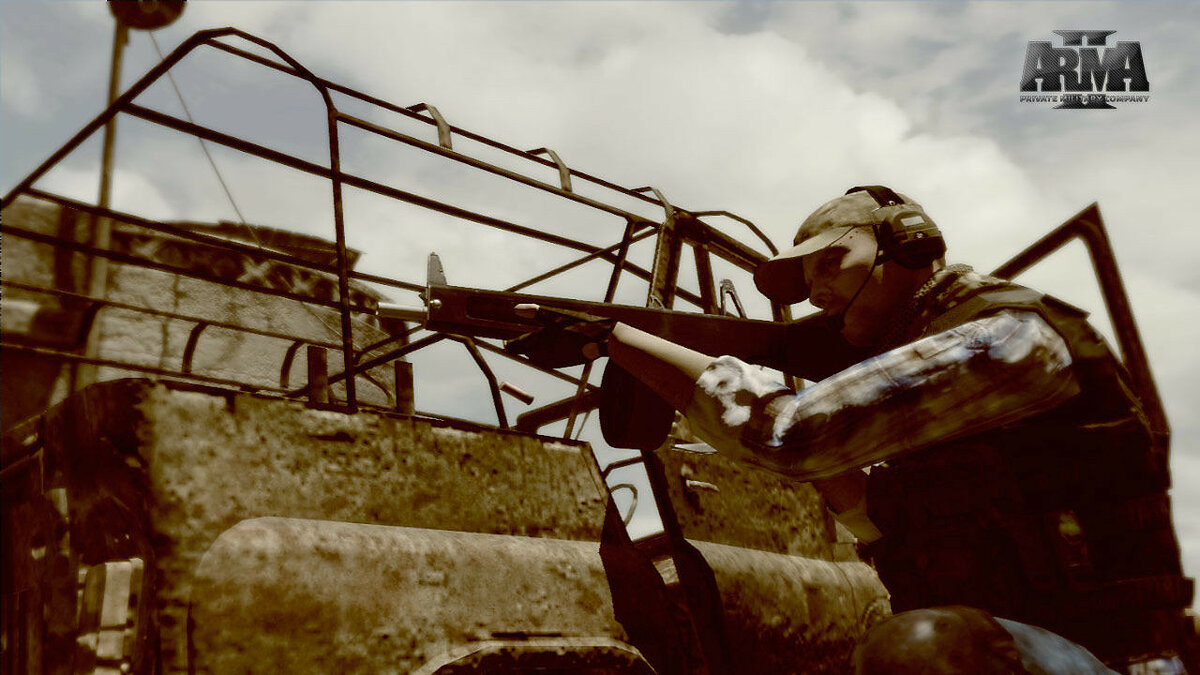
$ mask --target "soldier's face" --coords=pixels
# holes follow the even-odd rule
[[[853,345],[870,346],[880,337],[901,295],[894,284],[889,283],[884,264],[875,264],[878,251],[871,227],[858,227],[829,246],[802,258],[805,278],[810,289],[810,302],[824,314],[832,316],[843,315],[842,335]]]

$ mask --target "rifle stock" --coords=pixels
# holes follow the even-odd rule
[[[427,309],[424,325],[429,330],[476,337],[511,339],[540,328],[536,321],[518,316],[514,310],[516,305],[530,303],[611,318],[703,353],[713,355],[730,355],[810,380],[819,380],[861,359],[864,355],[846,343],[815,315],[788,324],[726,316],[701,314],[553,297],[430,284],[427,290]]]

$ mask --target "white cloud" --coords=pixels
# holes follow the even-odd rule
[[[148,219],[173,220],[177,218],[179,211],[173,199],[166,198],[146,175],[136,171],[118,170],[113,173],[110,205],[114,210],[131,212]],[[61,196],[87,203],[96,203],[99,186],[99,171],[90,171],[63,167],[50,172],[36,187]]]
[[[29,117],[37,114],[44,104],[44,97],[33,73],[23,57],[6,48],[0,56],[0,97],[17,112],[23,116]]]

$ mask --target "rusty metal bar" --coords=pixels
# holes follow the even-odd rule
[[[546,374],[574,385],[578,385],[580,380],[570,376],[556,369],[546,368],[531,362],[524,358],[507,352],[485,341],[476,341],[476,345],[486,351],[500,355]],[[400,335],[391,336],[367,346],[360,351],[360,355],[364,355],[389,343],[401,340],[408,340],[414,333],[425,329],[419,326],[411,329]],[[395,359],[394,352],[388,352],[385,356],[391,356]],[[385,358],[384,360],[375,364],[378,365],[389,360]],[[376,363],[377,359],[372,359],[372,363]]]
[[[418,111],[403,107],[327,80],[321,80],[328,89],[377,106],[426,124],[437,125],[437,120],[420,115]],[[461,128],[450,125],[449,129],[455,135],[551,168],[558,168],[552,161]],[[213,40],[205,45],[246,59],[285,73],[294,74],[287,66],[229,45]],[[570,173],[575,177],[614,191],[652,204],[656,204],[653,198],[608,181],[571,168]]]
[[[581,411],[594,409],[598,404],[598,390],[592,388],[581,397],[572,396],[524,413],[518,416],[516,430],[530,432],[535,432],[542,427],[553,422],[566,418],[574,410]]]
[[[425,103],[419,103],[406,108],[415,113],[423,111],[427,111],[433,119],[437,127],[440,146],[448,150],[452,150],[452,135],[451,128],[435,106]]]
[[[0,208],[5,208],[20,194],[24,193],[52,167],[58,163],[110,120],[121,110],[196,47],[222,36],[244,34],[232,28],[198,31],[182,43],[161,62],[152,69],[78,132],[0,200]]]
[[[617,283],[626,263],[629,247],[635,240],[633,233],[636,228],[635,220],[629,219],[620,241],[617,245],[619,251],[606,290],[604,302],[611,302],[615,294]],[[597,405],[584,408],[584,396],[593,367],[593,362],[588,362],[583,369],[577,389],[564,431],[564,438],[569,439],[572,435],[577,416],[582,413],[590,413]],[[644,234],[648,235],[656,231],[651,230]],[[636,240],[645,238],[639,235]]]
[[[572,239],[471,211],[351,174],[342,174],[342,181],[347,185],[392,198],[407,202],[461,219],[588,253],[596,253],[600,248]],[[183,120],[131,104],[126,112],[132,116],[189,134],[308,173],[325,178],[331,178],[330,170],[314,163]],[[766,258],[716,230],[705,232],[717,246],[714,252],[721,257],[745,269],[751,269]],[[650,273],[631,264],[628,269],[636,275],[648,279]],[[652,221],[630,214],[640,224],[658,227]],[[680,297],[685,297],[699,306],[698,298],[692,294],[679,293]]]
[[[342,177],[345,184],[411,203],[466,220],[588,253],[597,253],[606,260],[615,261],[615,255],[603,253],[604,249],[563,237],[459,208],[345,173]],[[138,106],[130,105],[127,113],[151,122],[187,133],[312,174],[332,179],[328,169],[283,153]],[[161,224],[130,217],[130,222],[148,228],[171,232],[200,242],[204,236]],[[419,292],[422,286],[359,273],[351,273],[352,278],[400,287]],[[649,271],[627,262],[625,268],[637,276],[646,280],[652,278]],[[700,298],[688,292],[678,291],[678,296],[701,307]],[[61,200],[83,211],[91,211],[95,208],[67,200]],[[307,261],[304,266],[325,271],[332,270]],[[247,246],[243,248],[261,255],[269,252]],[[267,256],[279,259],[285,254],[274,254]]]
[[[348,263],[341,198],[342,182],[338,141],[337,112],[328,89],[323,85],[322,81],[284,51],[268,41],[232,28],[213,31],[202,31],[179,47],[153,72],[156,78],[166,71],[165,65],[177,54],[182,55],[201,43],[227,35],[236,36],[270,51],[289,65],[297,76],[309,82],[318,92],[326,106],[330,159],[329,178],[332,183],[339,294],[337,306],[341,314],[344,368],[347,372],[346,387],[348,409],[353,412],[356,406],[354,366],[353,330],[349,294]],[[110,106],[110,111],[120,110],[130,105],[135,93],[132,89]],[[148,76],[139,81],[138,85],[148,86],[151,81]],[[202,35],[204,39],[192,44],[195,37]]]
[[[357,394],[355,373],[356,359],[353,332],[352,309],[350,303],[349,271],[350,267],[346,242],[345,224],[342,193],[342,178],[337,111],[328,90],[318,83],[313,75],[305,70],[311,81],[320,91],[326,104],[329,139],[330,169],[336,242],[341,330],[343,343],[343,368],[345,372],[346,403],[349,413],[357,410]],[[295,62],[294,67],[301,69],[299,64]]]
[[[238,389],[249,389],[287,395],[288,391],[267,385],[251,384],[241,381],[194,374],[186,374],[166,369],[107,359],[86,357],[75,353],[38,347],[0,340],[0,349],[51,357],[87,364],[112,367],[121,370],[126,370],[220,385]]]
[[[1138,396],[1146,407],[1152,429],[1166,439],[1169,435],[1169,427],[1166,417],[1122,280],[1112,247],[1107,235],[1097,204],[1093,203],[1078,213],[1066,222],[997,268],[992,275],[1009,280],[1076,238],[1081,239],[1086,247],[1104,297],[1109,317],[1114,328],[1125,366],[1129,372]]]
[[[701,299],[704,304],[702,309],[705,313],[712,314],[719,313],[715,297],[714,284],[711,262],[706,245],[699,243],[693,243],[692,248],[696,267]]]
[[[638,465],[643,463],[643,459],[640,454],[637,456],[611,462],[600,471],[603,478],[607,479],[610,474],[615,471],[622,468]]]
[[[720,283],[720,314],[728,314],[725,303],[727,297],[731,300],[739,317],[746,318],[746,314],[744,309],[736,292],[736,288],[730,279],[723,279]]]
[[[715,215],[726,217],[741,223],[751,230],[767,247],[772,256],[778,255],[779,251],[768,237],[755,225],[749,220],[728,211],[720,210],[706,211],[692,212],[692,215],[698,218],[702,216]]]
[[[664,221],[660,227],[657,238],[646,307],[651,307],[656,304],[662,309],[670,309],[673,305],[674,298],[676,294],[679,259],[682,243],[678,236],[675,209],[667,200],[661,191],[651,186],[638,189],[652,191],[659,199],[665,213]],[[698,305],[703,307],[703,301]]]
[[[592,372],[594,361],[588,361],[583,368],[580,379],[580,383],[574,397],[576,404],[571,410],[570,414],[567,419],[567,423],[564,430],[563,439],[569,439],[572,437],[577,416],[580,414],[579,405],[586,388]]]
[[[360,360],[365,355],[388,344],[399,341],[405,341],[415,333],[424,329],[419,324],[399,334],[391,335],[371,343],[359,350],[356,359]]]
[[[144,219],[129,213],[101,208],[37,189],[29,189],[26,194],[89,214],[106,217],[145,229],[164,233],[217,248],[227,249],[258,258],[264,258],[291,265],[336,275],[336,266],[313,261],[272,249],[258,247],[200,233],[172,224]],[[423,291],[423,285],[400,281],[385,277],[351,271],[352,278],[417,292]]]
[[[344,184],[410,203],[455,217],[523,236],[589,253],[594,252],[598,248],[564,237],[481,214],[351,174],[342,174],[341,179]],[[324,178],[333,179],[330,169],[287,154],[148,109],[131,105],[127,112],[131,115],[179,131],[197,136],[213,142]]]
[[[302,339],[298,336],[254,328],[226,322],[221,322],[194,316],[159,310],[111,300],[99,300],[86,295],[69,291],[48,288],[6,280],[0,280],[0,285],[14,289],[72,299],[83,303],[99,305],[107,308],[127,310],[175,320],[206,323],[212,327],[248,333],[261,336],[286,340],[300,340],[328,348],[339,348],[336,343]]]
[[[483,373],[491,392],[494,405],[500,427],[506,429],[510,428],[508,423],[500,388],[498,380],[478,349],[473,339],[462,336],[447,336],[452,340],[463,344],[472,358]]]
[[[560,188],[452,150],[438,144],[434,144],[394,130],[342,113],[339,120],[352,126],[469,166],[496,175],[569,199],[578,203],[628,219],[635,219],[646,225],[657,226],[654,222],[622,209],[576,193],[571,188],[570,176],[571,171],[557,159],[555,165],[559,169],[560,177],[564,187]],[[538,154],[536,150],[530,152],[531,156]],[[554,152],[547,149],[539,149],[548,152]]]
[[[309,343],[305,340],[301,339],[297,339],[290,345],[286,351],[282,362],[280,376],[280,387],[285,389],[288,388],[291,368],[293,364],[295,356],[301,346]],[[337,345],[332,345],[332,348],[337,348]]]
[[[370,384],[375,386],[383,395],[387,403],[385,407],[389,409],[395,406],[395,400],[394,391],[368,371],[360,371],[356,373],[356,377],[360,378]],[[359,405],[365,405],[361,401]]]
[[[395,399],[396,411],[403,414],[410,415],[414,413],[415,394],[413,368],[410,362],[397,359],[393,361],[394,367]]]
[[[628,483],[621,483],[609,487],[610,496],[614,494],[619,490],[626,489],[632,493],[632,500],[629,508],[622,517],[623,524],[627,527],[630,523],[637,510],[638,500],[638,489],[634,484]]]
[[[614,297],[619,279],[625,268],[627,260],[629,248],[633,242],[633,234],[636,228],[635,221],[628,220],[619,245],[617,256],[606,290],[604,298],[604,303],[611,303]]]
[[[497,354],[518,362],[524,365],[572,384],[578,385],[581,380],[573,377],[554,369],[545,368],[531,362],[523,358],[510,353],[485,341],[477,340],[476,345],[486,351]]]
[[[338,302],[331,300],[325,300],[311,296],[260,286],[207,274],[188,268],[179,267],[139,257],[107,250],[101,250],[87,244],[61,240],[51,235],[47,235],[23,228],[8,226],[2,226],[0,231],[34,241],[102,257],[135,266],[144,267],[204,280],[214,283],[333,308],[338,308]],[[373,313],[370,308],[355,305],[354,310],[366,313]]]
[[[196,348],[200,335],[210,324],[205,321],[199,321],[192,329],[186,342],[181,363],[181,371],[185,374],[190,374],[192,370],[192,362]]]
[[[252,35],[233,29],[224,29],[211,35],[212,39],[225,34],[234,35],[270,51],[289,65],[301,79],[307,80],[318,92],[324,102],[327,113],[327,121],[330,158],[329,178],[332,186],[339,293],[337,305],[341,315],[343,350],[343,366],[347,373],[346,384],[347,399],[346,405],[350,412],[354,411],[357,403],[355,390],[353,330],[349,292],[348,259],[346,245],[341,195],[342,189],[342,179],[338,141],[337,112],[328,89],[321,80],[283,50],[272,43]],[[130,104],[127,93],[119,103]]]
[[[582,257],[505,289],[506,292],[516,292],[551,277],[579,266],[585,263],[605,256],[616,251],[627,250],[629,245],[645,239],[654,234],[657,230],[649,229],[629,239],[623,237],[621,242]],[[618,254],[618,269],[622,269],[624,261],[624,254]]]
[[[358,370],[367,370],[399,358],[440,341],[448,339],[447,334],[435,333],[381,355],[372,358],[358,365]],[[341,381],[345,378],[345,371],[328,376],[331,384]],[[307,391],[307,386],[288,391],[288,395],[293,396],[305,395]]]
[[[308,384],[307,391],[310,403],[316,405],[327,405],[331,400],[329,385],[327,351],[319,347],[308,345],[306,352],[306,364]]]
[[[540,148],[528,151],[529,155],[547,154],[557,166],[559,173],[561,186],[564,192],[573,193],[570,175],[570,170],[555,151],[546,147]]]

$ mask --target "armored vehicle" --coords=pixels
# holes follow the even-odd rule
[[[731,277],[745,276],[776,249],[751,223],[726,212],[687,211],[653,187],[630,189],[575,169],[547,147],[526,152],[451,124],[433,104],[397,105],[320,78],[277,46],[233,28],[194,34],[3,197],[3,664],[5,673],[404,672],[560,672],[605,673],[842,672],[862,632],[889,615],[886,590],[811,488],[707,454],[676,452],[688,442],[667,411],[620,373],[543,370],[505,352],[494,341],[522,331],[510,309],[524,299],[615,316],[694,346],[740,353],[795,376],[816,379],[838,365],[819,331],[775,305],[768,321],[747,319]],[[319,185],[329,199],[328,236],[300,234],[286,223],[164,221],[100,199],[95,204],[39,188],[41,179],[119,116],[235,153]],[[321,108],[324,159],[271,146],[142,105],[142,96],[192,53],[209,53],[298,82]],[[473,228],[483,242],[530,241],[548,251],[528,277],[498,290],[450,286],[437,258],[429,259],[424,283],[356,269],[362,255],[348,245],[357,228],[387,228],[357,208],[365,199],[403,205],[410,216],[407,246],[424,258],[437,227]],[[1014,276],[1069,240],[1082,237],[1094,257],[1123,355],[1165,445],[1166,424],[1095,205],[997,271]],[[506,204],[466,205],[357,170],[348,155],[364,138],[407,160],[436,163],[467,181],[493,180],[552,204],[536,226],[520,223]],[[424,392],[447,391],[459,409],[421,409]],[[605,438],[580,439],[587,415],[597,409]],[[546,402],[511,418],[510,407],[534,400],[528,380]],[[470,383],[453,358],[480,371]],[[724,231],[749,232],[749,245]]]

